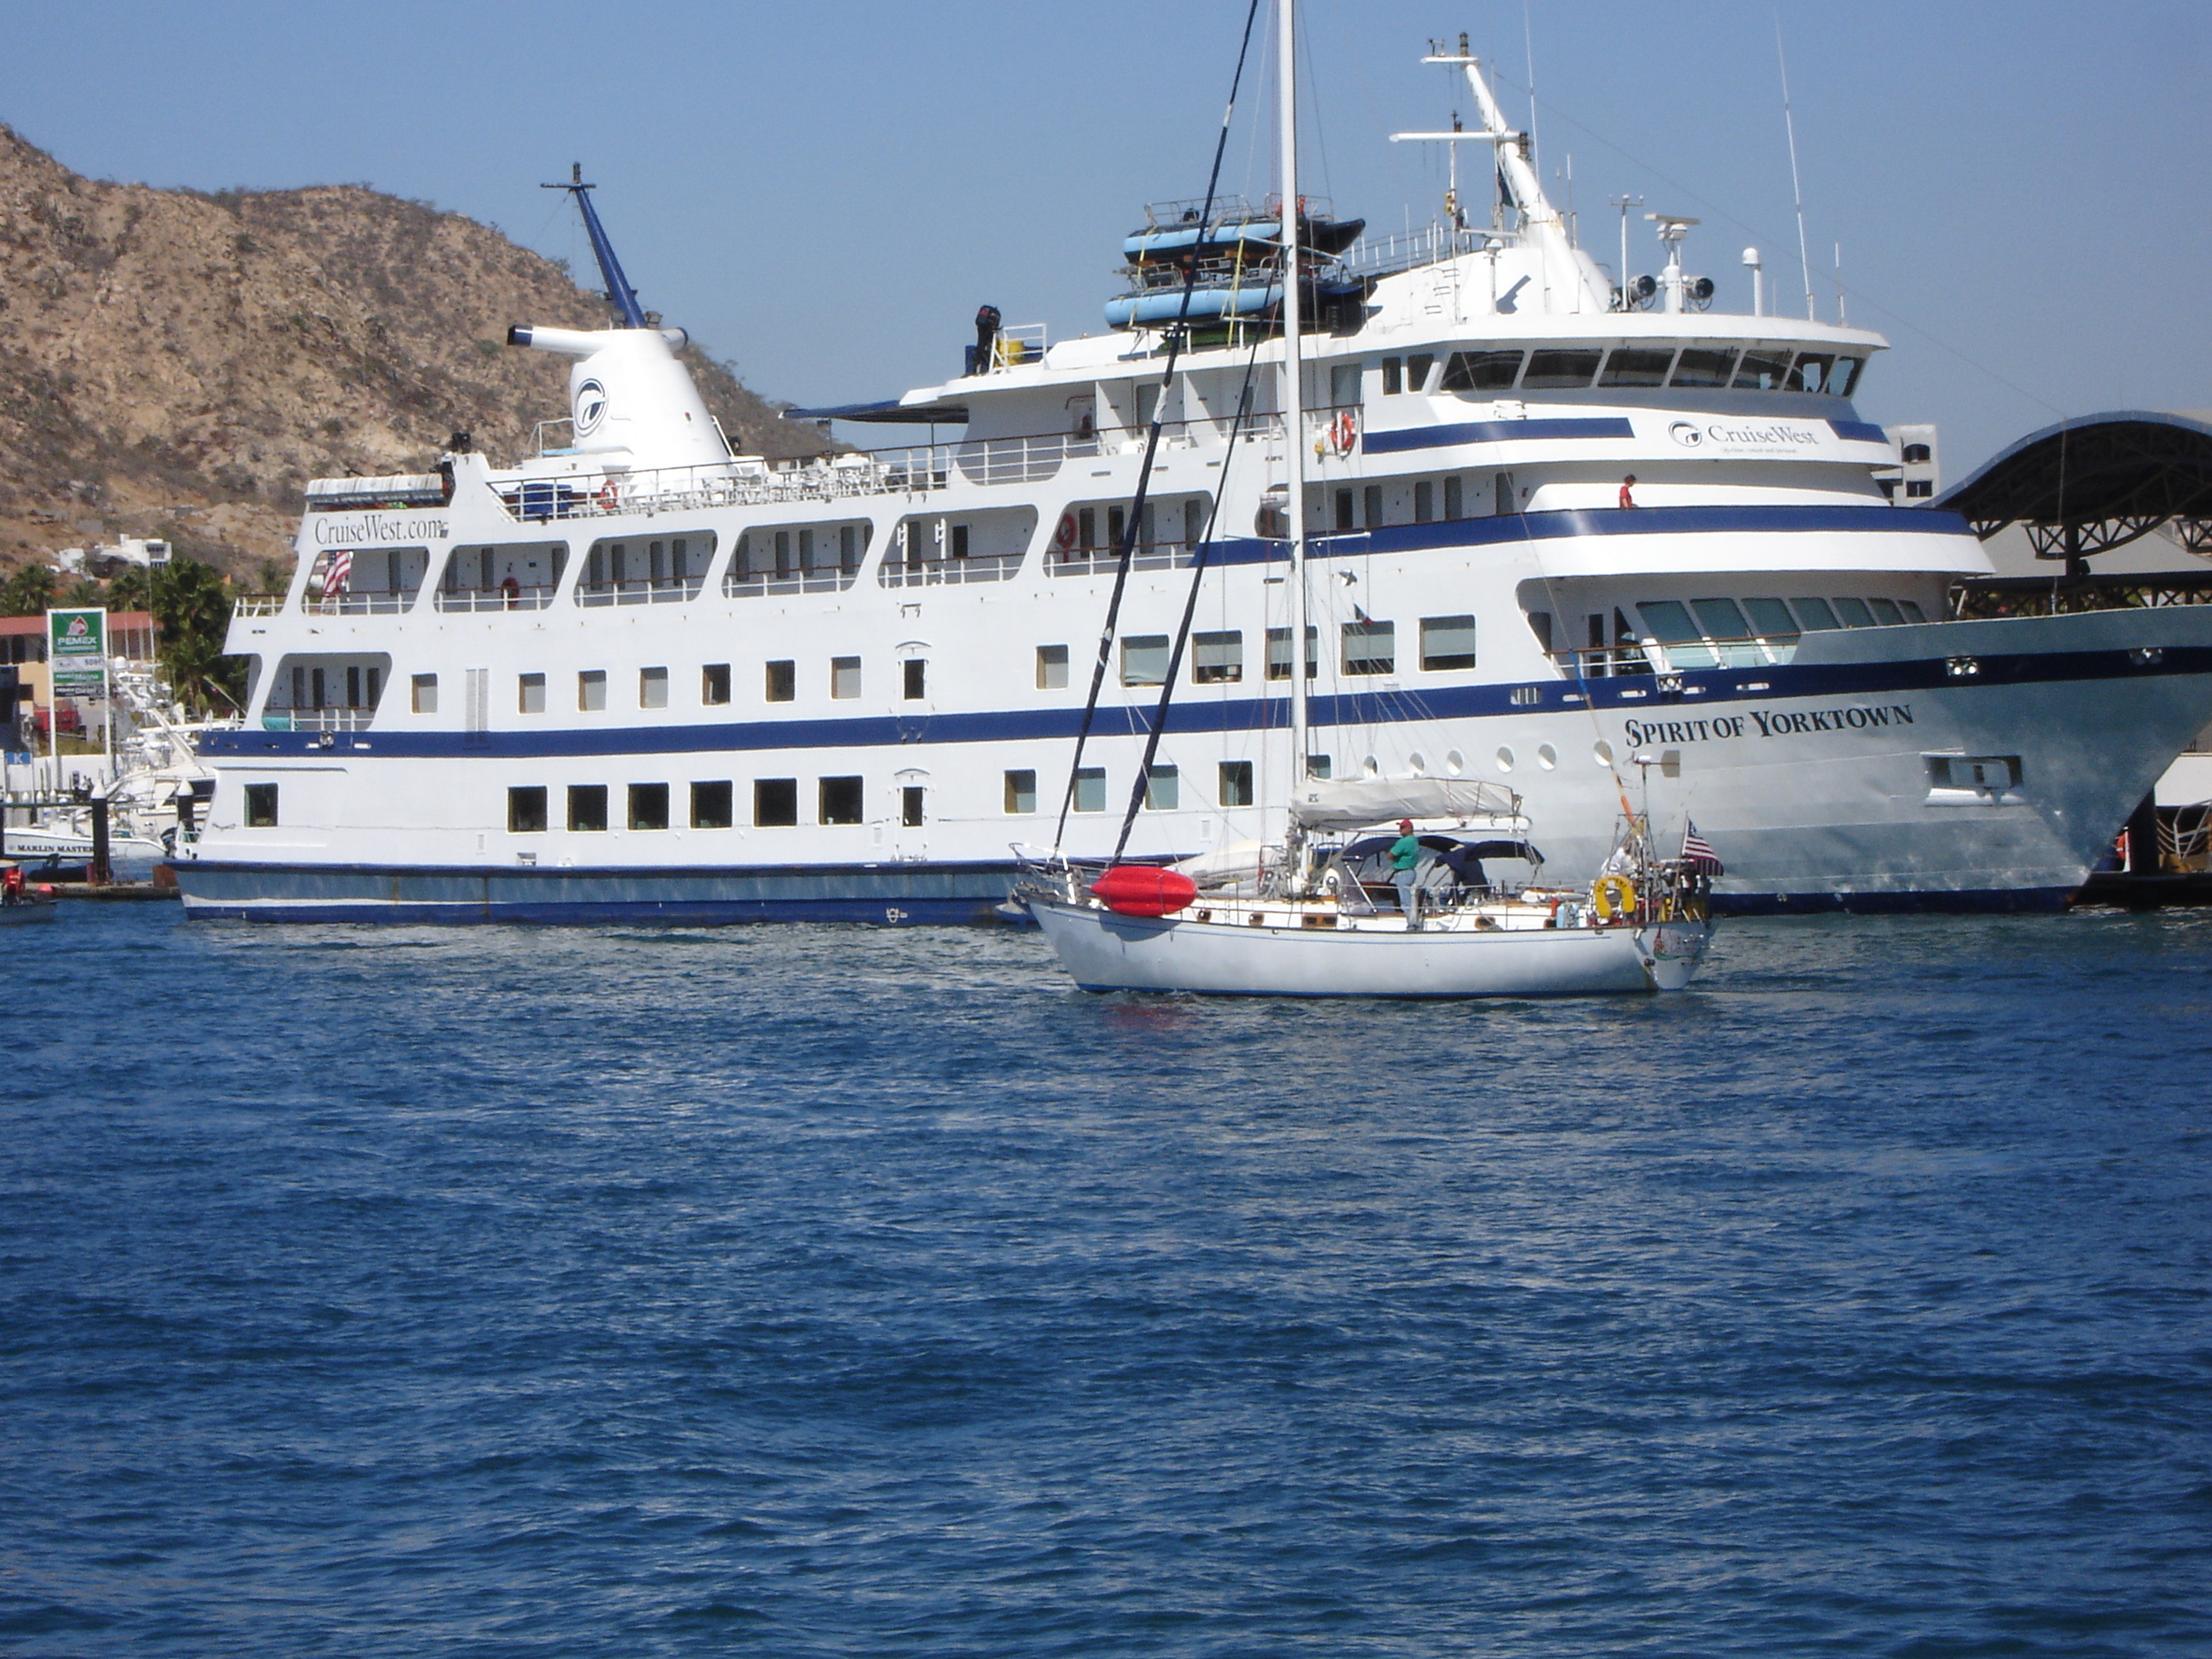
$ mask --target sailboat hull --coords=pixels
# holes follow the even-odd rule
[[[1706,947],[1707,927],[1693,922],[1599,928],[1548,928],[1452,931],[1291,926],[1121,916],[1100,908],[1028,895],[1028,909],[1071,977],[1086,991],[1136,990],[1315,997],[1449,998],[1624,994],[1682,989],[1691,981]]]

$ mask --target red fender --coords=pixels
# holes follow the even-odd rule
[[[1171,914],[1188,906],[1197,895],[1196,884],[1187,875],[1158,866],[1121,864],[1108,869],[1088,890],[1115,913],[1140,917],[1158,917]]]

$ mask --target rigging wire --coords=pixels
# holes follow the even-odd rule
[[[1116,573],[1056,830],[1053,850],[1059,853],[1075,796],[1083,754],[1094,721],[1138,538],[1141,535],[1145,504],[1179,363],[1187,336],[1189,311],[1227,144],[1260,1],[1250,0],[1237,62],[1197,226],[1197,238],[1189,252],[1179,312],[1169,335],[1168,357],[1155,401],[1143,459],[1118,547]]]

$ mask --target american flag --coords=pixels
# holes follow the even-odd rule
[[[1682,861],[1692,868],[1714,876],[1724,874],[1724,865],[1712,846],[1701,837],[1693,821],[1686,819],[1681,855]]]
[[[345,593],[349,588],[352,554],[350,550],[340,549],[330,552],[323,580],[322,592],[326,597]]]

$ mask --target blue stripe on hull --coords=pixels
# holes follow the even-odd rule
[[[999,910],[1016,877],[1012,865],[910,866],[906,868],[624,871],[402,869],[187,863],[176,866],[190,918],[265,921],[480,924],[713,926],[766,922],[825,922],[887,926],[1002,925],[1012,919]],[[2064,908],[2071,888],[1905,892],[1715,894],[1711,904],[1717,916],[2047,912]]]

